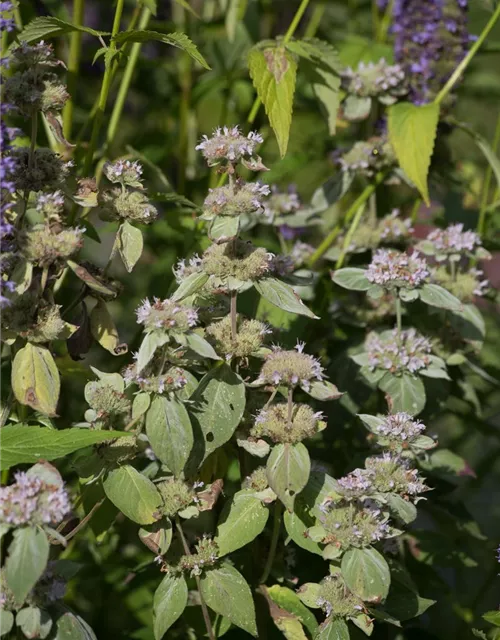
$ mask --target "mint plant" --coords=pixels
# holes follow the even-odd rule
[[[500,16],[500,7],[493,10],[477,39],[468,34],[466,1],[420,2],[401,0],[347,8],[306,0],[278,9],[265,3],[175,2],[166,10],[153,0],[98,7],[74,0],[72,19],[56,1],[39,17],[34,3],[0,2],[2,43],[0,289],[2,342],[0,536],[0,637],[87,640],[100,637],[163,638],[279,638],[312,640],[467,636],[493,638],[499,620],[489,587],[495,566],[495,510],[483,508],[496,476],[498,383],[495,264],[499,169],[497,130],[492,144],[463,121],[470,66]],[[487,163],[463,152],[455,134],[470,136]],[[85,26],[94,8],[111,31]]]

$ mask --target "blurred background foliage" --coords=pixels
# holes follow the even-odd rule
[[[150,194],[180,194],[189,201],[157,197],[161,218],[146,230],[146,247],[140,263],[131,275],[117,262],[113,274],[124,284],[124,294],[109,306],[122,338],[134,352],[140,335],[133,311],[145,296],[167,297],[175,286],[171,268],[179,258],[204,249],[205,234],[200,232],[192,203],[201,204],[209,186],[215,186],[218,176],[206,167],[194,148],[201,135],[222,124],[245,124],[255,97],[246,62],[246,53],[258,41],[284,34],[299,5],[298,0],[191,0],[182,1],[158,0],[157,15],[150,17],[147,28],[166,33],[183,30],[194,41],[213,69],[207,72],[180,51],[154,42],[142,45],[118,127],[109,140],[103,126],[101,161],[127,156],[144,163],[144,182]],[[480,362],[491,378],[487,380],[471,371],[471,384],[438,409],[437,399],[423,417],[441,444],[465,459],[467,466],[458,461],[454,472],[445,469],[411,530],[414,547],[409,546],[408,562],[422,595],[439,601],[423,615],[408,622],[404,630],[377,624],[373,637],[398,640],[457,639],[472,637],[471,627],[482,627],[481,614],[498,606],[500,578],[494,551],[500,541],[500,328],[495,305],[488,303],[483,307],[489,329]],[[83,564],[68,599],[101,638],[152,638],[151,623],[152,594],[158,583],[158,573],[147,550],[138,542],[133,524],[122,519],[118,528],[112,525],[115,509],[109,502],[95,516],[85,534],[77,536],[62,555]],[[325,114],[299,70],[289,148],[283,160],[262,108],[253,125],[265,136],[260,155],[271,170],[260,178],[283,188],[294,183],[303,202],[308,202],[316,188],[337,170],[331,153],[369,135],[365,123],[354,124],[339,120],[335,137],[329,135]],[[457,130],[446,135],[446,145],[436,151],[431,179],[432,207],[418,210],[417,224],[458,221],[475,228],[486,167],[484,157],[465,134]],[[376,39],[383,13],[375,0],[311,1],[296,35],[316,36],[336,46],[343,63],[351,66],[362,60],[392,59],[391,35]],[[343,354],[347,345],[360,340],[363,330],[349,330],[332,319],[331,307],[336,293],[327,276],[318,283],[315,310],[321,317],[320,323],[274,310],[273,324],[281,326],[280,342],[293,345],[298,335],[309,343],[309,351],[323,355],[330,377],[342,391],[353,383],[353,370]],[[456,116],[492,142],[500,109],[500,28],[498,24],[471,64],[457,93]],[[312,444],[311,456],[331,464],[336,475],[352,469],[367,451],[364,431],[338,403],[330,405],[325,439]],[[90,138],[90,117],[99,92],[104,67],[102,58],[92,63],[100,42],[84,33],[80,74],[70,82],[75,114],[70,142]],[[109,370],[109,355],[95,345],[84,361],[75,362],[61,352],[59,361],[63,377],[59,424],[68,427],[69,417],[84,414],[83,387],[90,377],[89,364]],[[73,4],[59,0],[21,0],[20,11],[24,25],[36,16],[50,15],[71,21]],[[83,24],[97,29],[110,30],[115,8],[110,0],[85,0]],[[378,191],[378,211],[383,215],[396,206],[411,212],[416,194],[404,186]],[[87,258],[104,266],[112,243],[115,225],[94,220],[102,242],[86,242]],[[489,1],[471,0],[469,14],[470,33],[479,33],[492,12]],[[357,195],[355,190],[323,215],[323,225],[307,239],[313,244]],[[296,548],[295,561],[301,568],[303,582],[316,575],[321,560]],[[498,209],[491,214],[485,245],[494,252],[499,242],[500,213]],[[257,242],[279,252],[276,239],[267,226],[254,231]],[[113,82],[105,122],[107,126],[126,63],[124,58]],[[127,4],[122,28],[141,17],[142,7],[131,1]],[[225,475],[228,493],[238,474],[220,455],[217,461]],[[59,38],[54,42],[58,57],[68,61],[70,39]],[[488,274],[493,284],[500,284],[500,265],[494,258]],[[241,551],[249,576],[255,547]],[[60,291],[67,305],[76,292],[68,285]],[[117,371],[128,363],[129,356],[117,356],[113,362]],[[279,631],[269,626],[264,638],[282,638]],[[83,498],[93,505],[98,498],[89,487]],[[167,637],[189,638],[182,626]],[[234,628],[224,636],[230,640],[245,636]],[[257,610],[265,613],[266,601],[257,595]],[[199,607],[193,608],[199,619],[200,637],[204,634]],[[244,302],[249,307],[258,301],[249,295]],[[358,383],[352,397],[364,395]]]

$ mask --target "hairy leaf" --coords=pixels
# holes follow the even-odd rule
[[[333,272],[332,279],[335,283],[349,290],[366,291],[371,287],[371,283],[366,277],[364,269],[349,267]]]
[[[153,483],[145,476],[129,465],[125,465],[114,470],[110,471],[103,484],[104,490],[110,501],[126,516],[139,524],[151,524],[157,519],[155,513],[161,503],[161,497]]]
[[[397,376],[387,374],[380,380],[379,387],[390,397],[393,412],[405,412],[416,415],[422,411],[425,405],[426,399],[425,388],[421,379],[414,375],[405,373],[403,375]]]
[[[44,16],[42,17],[37,17],[26,25],[21,32],[17,34],[19,42],[24,42],[29,43],[63,35],[76,31],[87,33],[91,35],[98,36],[109,35],[109,32],[99,31],[80,25],[75,25],[55,17]]]
[[[17,602],[22,603],[41,576],[45,569],[49,558],[49,542],[44,531],[38,528],[29,526],[16,529],[13,534],[13,539],[8,550],[8,554],[5,564],[5,579]]]
[[[215,539],[219,549],[220,556],[226,555],[237,549],[242,547],[251,542],[263,531],[269,516],[269,509],[255,496],[255,492],[251,490],[243,490],[236,493],[230,502],[226,503],[220,517]]]
[[[188,598],[188,588],[184,576],[166,575],[158,587],[154,595],[153,608],[153,613],[154,619],[153,623],[155,640],[161,640],[168,630],[182,614],[187,604]]]
[[[462,304],[458,299],[445,289],[439,285],[426,283],[420,291],[420,299],[425,303],[435,307],[446,309],[453,311],[460,311],[464,308]]]

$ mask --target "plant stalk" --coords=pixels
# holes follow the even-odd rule
[[[287,403],[287,414],[288,428],[292,429],[291,428],[293,423],[293,389],[291,386],[288,390]]]
[[[281,502],[277,500],[274,507],[273,528],[270,549],[262,575],[259,581],[259,584],[265,584],[268,578],[275,558],[281,525],[282,506]]]
[[[364,204],[358,208],[358,210],[354,217],[347,233],[344,240],[342,251],[340,255],[335,264],[335,269],[340,269],[343,264],[350,245],[353,237],[358,227],[362,217],[365,209]]]
[[[230,305],[231,327],[231,338],[234,343],[237,337],[237,291],[231,290]]]
[[[203,616],[209,639],[212,640],[216,640],[216,636],[213,630],[208,610],[201,592],[201,582],[199,576],[195,574],[195,579],[198,589]],[[175,519],[176,526],[179,533],[184,551],[186,555],[190,556],[192,555],[183,531],[179,516],[176,514]]]
[[[484,235],[486,224],[486,215],[488,207],[488,203],[492,173],[492,167],[490,163],[488,163],[484,179],[480,208],[479,218],[478,220],[477,231],[480,235]],[[500,143],[500,111],[497,118],[495,131],[492,146],[492,152],[496,155],[498,147]]]
[[[469,51],[459,64],[444,86],[434,99],[434,103],[439,105],[453,88],[485,40],[500,16],[500,5],[499,3],[493,14],[478,38]]]
[[[91,138],[85,159],[83,174],[87,177],[92,167],[94,154],[97,144],[108,98],[115,65],[115,61],[113,59],[106,67],[103,77],[97,110],[94,121]],[[113,25],[112,28],[111,41],[109,47],[111,51],[115,51],[117,47],[114,38],[119,31],[124,5],[124,0],[117,0]]]
[[[69,96],[63,110],[63,131],[65,138],[70,139],[72,131],[74,103],[73,100],[76,90],[81,53],[81,46],[83,33],[79,31],[73,31],[70,36],[70,47],[68,61],[67,87]],[[72,22],[76,25],[82,25],[83,23],[85,0],[73,0],[73,7]]]
[[[401,340],[402,328],[402,308],[401,299],[397,290],[394,295],[395,295],[395,300],[396,318],[397,324],[398,342],[402,341]]]

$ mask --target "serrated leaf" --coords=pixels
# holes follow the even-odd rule
[[[194,272],[184,279],[182,281],[177,289],[172,296],[172,301],[180,301],[195,293],[204,286],[204,284],[208,281],[209,277],[205,272]]]
[[[219,549],[219,556],[226,555],[237,549],[242,547],[254,540],[264,530],[269,514],[269,509],[262,504],[261,500],[255,497],[255,492],[251,490],[241,490],[234,495],[230,503],[226,503],[220,517],[215,539]]]
[[[2,454],[0,460],[0,470],[7,469],[18,464],[29,463],[35,463],[41,460],[53,460],[67,455],[82,448],[122,436],[123,432],[113,431],[91,431],[87,429],[74,428],[59,430],[36,426],[30,426],[22,424],[6,425],[1,431],[2,447]]]
[[[275,278],[262,278],[254,283],[255,288],[264,298],[277,307],[286,311],[316,319],[318,318],[302,301],[298,295],[291,286]]]
[[[388,108],[388,123],[389,139],[394,149],[396,156],[401,167],[418,189],[427,205],[430,204],[427,181],[428,174],[431,158],[433,151],[439,117],[439,105],[432,103],[420,106],[415,105],[408,102],[399,102]]]
[[[250,588],[243,576],[231,565],[224,563],[221,567],[208,569],[201,577],[201,592],[206,603],[213,611],[227,618],[234,624],[256,637],[257,633],[254,604]]]
[[[13,534],[13,539],[9,547],[4,569],[7,585],[12,592],[17,603],[22,604],[29,593],[44,572],[49,558],[49,542],[44,531],[38,528],[29,526],[16,529]]]
[[[240,422],[244,412],[246,396],[244,383],[240,376],[231,370],[229,366],[225,363],[208,372],[203,378],[191,398],[193,405],[192,413],[199,425],[204,436],[205,458],[212,452],[230,439]]]
[[[118,246],[119,252],[125,267],[129,273],[132,271],[135,265],[141,257],[143,249],[143,238],[141,230],[135,227],[126,221],[120,225],[117,236]]]
[[[113,319],[107,307],[106,302],[99,298],[90,315],[90,326],[92,335],[97,342],[105,349],[113,355],[117,356],[125,354],[128,350],[128,346],[124,343],[120,343],[118,332]]]
[[[416,415],[422,411],[425,405],[426,399],[425,388],[421,379],[416,376],[406,373],[400,376],[395,376],[387,374],[382,378],[379,384],[379,388],[388,394],[392,402],[392,412],[406,412],[412,415]]]
[[[164,635],[182,614],[187,604],[188,598],[188,590],[185,578],[182,575],[178,576],[169,574],[165,576],[154,594],[153,607],[153,623],[155,640],[161,640]]]
[[[301,443],[293,445],[288,444],[278,444],[274,446],[268,459],[266,467],[266,474],[270,486],[280,499],[288,510],[292,511],[294,506],[295,496],[302,491],[308,482],[311,465],[309,454],[305,446]]]
[[[87,33],[91,35],[98,36],[109,35],[109,32],[99,31],[80,25],[76,25],[59,19],[59,18],[44,16],[36,18],[27,24],[21,32],[17,34],[19,41],[29,43],[36,41],[59,36],[76,31]]]
[[[482,616],[484,620],[485,620],[491,624],[496,625],[494,626],[500,627],[500,611],[496,610],[491,611],[487,612]]]
[[[11,377],[13,393],[20,404],[26,405],[48,416],[55,416],[60,390],[60,376],[54,360],[48,348],[28,343],[17,352],[13,360]]]
[[[439,285],[427,283],[420,290],[420,299],[425,303],[432,306],[457,312],[463,310],[463,305],[458,298],[454,296],[448,291]]]
[[[366,277],[364,269],[350,267],[341,269],[334,271],[332,277],[333,282],[349,290],[362,291],[366,291],[371,287],[371,283]]]
[[[359,549],[355,548],[348,549],[342,558],[341,566],[342,574],[349,589],[363,600],[367,602],[381,602],[387,597],[391,581],[391,577],[388,564],[380,553],[372,547]]]
[[[106,495],[113,504],[128,518],[139,524],[151,524],[157,519],[154,515],[161,503],[161,497],[154,484],[142,474],[130,465],[125,465],[109,472],[103,484]]]
[[[195,45],[185,33],[174,33],[166,34],[154,31],[144,30],[132,30],[118,33],[114,39],[116,43],[121,44],[129,42],[137,42],[142,43],[156,41],[176,47],[181,49],[202,66],[209,71],[210,67]]]
[[[276,136],[281,156],[284,157],[287,149],[292,116],[296,77],[297,64],[293,56],[283,46],[267,47],[263,50],[254,48],[250,50],[248,57],[249,72],[258,95],[264,106],[272,128]]]
[[[152,448],[155,454],[162,462],[166,464],[170,471],[177,477],[181,474],[192,450],[194,441],[192,425],[187,411],[183,403],[175,398],[169,398],[162,396],[155,396],[146,415],[146,432]]]

